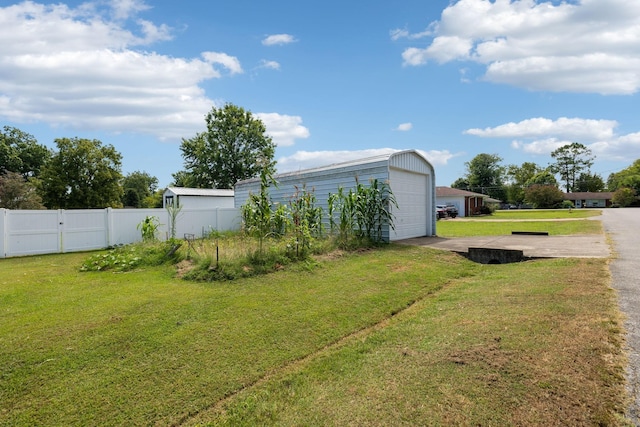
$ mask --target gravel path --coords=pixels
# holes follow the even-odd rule
[[[610,265],[613,289],[617,289],[620,309],[626,316],[625,323],[629,362],[626,375],[628,384],[628,389],[632,397],[632,401],[627,414],[636,426],[640,426],[640,281],[639,277],[640,267],[640,259],[638,239],[640,228],[640,209],[628,208],[624,209],[603,209],[602,220],[604,228],[613,241],[614,258]]]

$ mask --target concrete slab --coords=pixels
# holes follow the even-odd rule
[[[425,237],[402,240],[397,243],[430,247],[464,253],[468,253],[468,247],[522,250],[525,257],[544,258],[563,258],[567,257],[588,258],[606,258],[611,255],[609,246],[604,235],[590,235],[551,236],[517,235],[476,237],[453,238]]]

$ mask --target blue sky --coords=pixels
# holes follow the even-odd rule
[[[35,136],[40,143],[54,148],[56,137],[91,138],[113,145],[123,156],[123,172],[145,171],[159,179],[160,188],[169,185],[174,173],[184,168],[179,142],[205,130],[204,116],[213,107],[233,102],[262,119],[277,146],[276,155],[280,172],[330,164],[396,150],[419,149],[436,168],[437,185],[449,185],[465,173],[465,163],[480,153],[499,154],[504,165],[530,162],[548,166],[552,150],[575,140],[588,146],[597,157],[592,170],[606,178],[640,158],[639,90],[640,86],[640,2],[625,0],[538,1],[478,0],[321,1],[147,1],[136,0],[66,1],[56,3],[0,1],[0,125],[14,126]]]

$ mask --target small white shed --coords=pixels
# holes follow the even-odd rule
[[[341,186],[345,191],[357,187],[356,179],[366,186],[372,178],[388,183],[398,204],[398,208],[392,207],[395,230],[391,230],[388,225],[383,227],[383,239],[392,241],[410,238],[435,235],[436,220],[435,211],[435,175],[433,166],[420,154],[414,150],[407,150],[328,166],[274,175],[279,187],[269,187],[269,194],[274,202],[288,203],[297,190],[304,187],[308,190],[313,190],[316,197],[317,204],[327,212],[329,194],[336,193]],[[260,179],[255,178],[238,182],[235,187],[235,207],[240,208],[247,200],[250,194],[257,194],[260,190]]]
[[[163,207],[165,208],[173,204],[178,204],[184,208],[191,209],[218,208],[234,208],[234,190],[228,189],[207,189],[176,187],[167,187],[163,194]]]

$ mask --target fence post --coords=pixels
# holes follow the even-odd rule
[[[64,221],[65,223],[64,210],[62,209],[58,209],[57,221],[58,223],[58,253],[64,253]]]
[[[0,220],[0,239],[2,239],[2,252],[0,255],[1,258],[6,258],[8,249],[7,247],[8,243],[8,238],[7,233],[8,235],[7,224],[7,210],[1,207],[0,212],[1,217]]]
[[[112,241],[113,243],[113,211],[111,207],[107,207],[105,210],[105,215],[106,241],[107,247],[109,247],[113,246]]]

